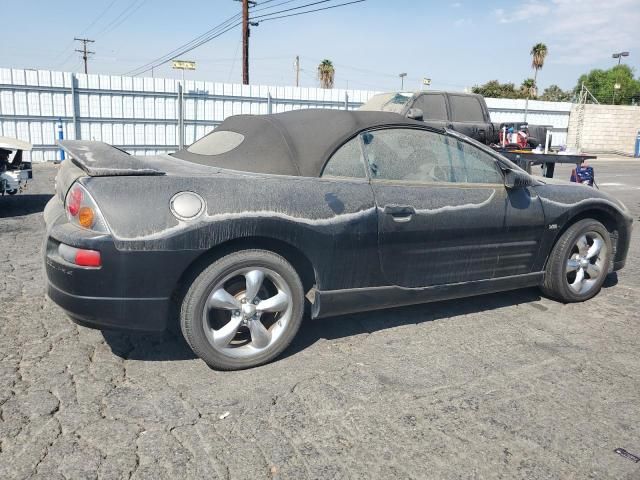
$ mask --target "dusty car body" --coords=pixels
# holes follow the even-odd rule
[[[583,186],[541,182],[491,150],[459,133],[435,129],[393,113],[310,110],[273,115],[230,117],[212,133],[175,155],[138,158],[100,142],[68,141],[61,143],[72,160],[64,162],[56,180],[56,195],[44,209],[47,226],[45,260],[49,296],[78,323],[95,328],[161,331],[170,325],[174,305],[181,309],[183,333],[196,353],[215,368],[244,368],[268,361],[284,349],[297,330],[306,297],[314,318],[545,284],[554,247],[572,227],[590,218],[603,226],[561,259],[564,276],[582,272],[581,284],[594,280],[589,290],[564,301],[580,301],[596,294],[601,284],[600,275],[624,267],[631,230],[631,217],[619,202],[605,194]],[[83,208],[91,209],[94,223],[81,226]],[[271,325],[264,329],[260,317],[271,316]],[[452,162],[465,161],[463,182],[461,167],[454,167]],[[586,251],[593,252],[601,248],[589,263]],[[234,336],[245,329],[244,341]],[[406,157],[412,166],[398,165]],[[570,277],[569,285],[578,283],[578,278]]]

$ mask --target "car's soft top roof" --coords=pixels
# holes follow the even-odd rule
[[[221,131],[229,131],[238,133],[244,136],[244,141],[229,151],[215,155],[204,155],[192,153],[186,148],[175,153],[176,157],[200,164],[250,172],[313,177],[318,177],[330,155],[347,140],[363,130],[379,126],[394,125],[420,126],[425,127],[424,123],[408,119],[400,115],[388,112],[348,111],[321,109],[308,109],[268,115],[238,115],[227,118],[211,135]]]

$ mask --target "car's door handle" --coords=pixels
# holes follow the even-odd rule
[[[407,222],[411,220],[412,216],[416,213],[415,208],[411,206],[395,205],[388,205],[384,207],[384,213],[392,216],[394,221],[399,222]]]

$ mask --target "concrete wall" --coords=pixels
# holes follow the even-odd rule
[[[620,106],[588,104],[583,106],[574,105],[571,111],[568,132],[567,144],[584,152],[601,153],[620,153],[630,155],[634,153],[635,142],[637,134],[640,129],[640,106]]]

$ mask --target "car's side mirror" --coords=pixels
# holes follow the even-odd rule
[[[534,185],[531,177],[527,174],[518,170],[508,169],[505,173],[505,187],[509,189],[522,188]]]
[[[407,113],[406,116],[407,118],[417,120],[422,122],[424,118],[424,114],[422,110],[418,108],[410,108]]]

